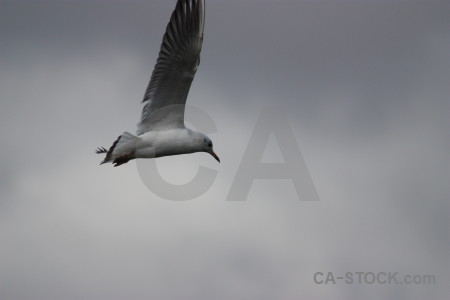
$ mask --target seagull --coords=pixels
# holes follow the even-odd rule
[[[108,150],[102,146],[96,150],[96,154],[107,154],[101,164],[112,163],[116,167],[126,163],[132,159],[145,158],[154,158],[173,155],[186,154],[198,152],[205,152],[210,154],[220,163],[220,159],[213,150],[212,140],[204,134],[187,128],[184,123],[184,114],[186,101],[190,87],[200,62],[200,54],[203,40],[205,16],[205,0],[178,0],[175,9],[172,14],[164,35],[158,58],[142,102],[144,105],[136,135],[126,132],[119,136]]]

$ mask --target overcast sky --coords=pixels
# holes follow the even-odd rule
[[[97,146],[109,147],[123,131],[134,132],[142,107],[140,103],[159,51],[161,39],[176,0],[102,1],[88,0],[1,0],[0,9],[0,130],[2,145],[0,165],[0,298],[10,300],[85,299],[205,299],[285,300],[300,299],[449,299],[450,261],[449,213],[450,143],[450,34],[449,1],[365,0],[271,1],[242,0],[236,1],[206,0],[206,23],[202,59],[187,102],[207,113],[214,121],[217,132],[210,134],[222,163],[203,153],[158,159],[158,170],[169,183],[183,184],[191,180],[201,165],[218,171],[212,187],[197,199],[181,202],[163,199],[148,189],[134,161],[118,168],[98,165],[102,157],[93,153]],[[246,201],[225,201],[260,113],[267,105],[277,105],[285,111],[320,199],[316,202],[300,201],[290,180],[255,180]],[[317,272],[398,272],[402,274],[434,274],[437,278],[437,285],[399,285],[315,284],[312,277]],[[282,160],[275,137],[267,144],[266,159]]]

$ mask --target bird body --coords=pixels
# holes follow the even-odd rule
[[[170,155],[186,154],[191,153],[205,151],[205,140],[210,140],[205,135],[199,132],[193,131],[187,128],[182,128],[180,129],[175,129],[164,131],[153,131],[143,134],[138,141],[136,147],[136,158],[153,158]]]
[[[220,160],[213,150],[212,142],[205,134],[188,129],[184,124],[184,114],[186,101],[190,87],[200,62],[200,55],[203,39],[205,12],[205,0],[178,0],[176,7],[167,26],[157,61],[143,99],[144,106],[136,135],[126,132],[119,136],[108,151],[104,147],[96,149],[98,154],[107,154],[102,163],[112,163],[116,166],[122,165],[132,159],[143,158],[153,158],[172,155],[185,154],[197,152],[207,152],[220,162]]]

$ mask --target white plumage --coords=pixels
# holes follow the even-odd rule
[[[209,153],[220,162],[213,150],[212,142],[206,135],[186,128],[184,124],[184,117],[185,105],[189,90],[199,64],[204,32],[205,10],[205,0],[178,0],[176,7],[167,26],[163,39],[159,55],[143,100],[144,106],[140,122],[138,123],[137,136],[124,132],[113,144],[109,150],[98,148],[96,153],[107,153],[102,163],[113,163],[118,166],[136,158],[152,158],[164,156],[200,152],[205,152]]]

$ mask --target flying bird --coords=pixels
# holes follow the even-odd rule
[[[185,127],[184,120],[185,105],[189,90],[200,62],[200,55],[203,40],[205,16],[205,0],[178,0],[165,32],[157,61],[143,99],[144,106],[136,135],[126,132],[119,136],[109,149],[101,147],[96,150],[96,154],[107,154],[101,164],[108,163],[113,163],[115,167],[122,165],[133,159],[142,158],[150,158],[199,152],[207,152],[220,162],[219,158],[213,150],[212,140],[204,134]]]

